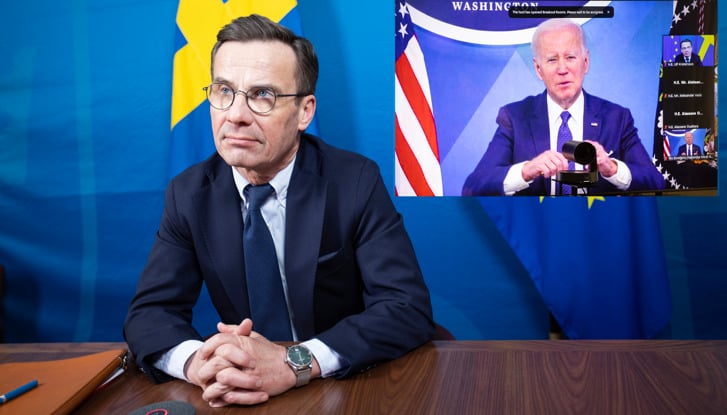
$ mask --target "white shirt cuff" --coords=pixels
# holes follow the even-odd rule
[[[321,377],[325,378],[334,374],[344,366],[344,359],[340,355],[317,338],[314,338],[301,343],[309,349],[317,361],[321,371]]]
[[[509,196],[514,194],[518,191],[528,188],[532,181],[525,181],[522,177],[522,171],[523,167],[526,162],[521,162],[511,166],[504,180],[503,185],[503,190],[505,195]]]
[[[610,177],[604,177],[605,181],[606,180],[615,186],[620,190],[626,190],[629,188],[632,181],[632,176],[630,170],[627,165],[623,162],[617,159],[612,159],[618,164],[617,173]]]
[[[187,361],[203,344],[203,342],[196,340],[187,340],[174,347],[162,355],[154,364],[155,367],[173,377],[189,382],[184,373],[184,367]]]

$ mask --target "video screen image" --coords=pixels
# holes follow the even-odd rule
[[[398,0],[396,4],[395,110],[396,192],[398,196],[577,195],[716,195],[718,171],[717,95],[717,1],[654,0],[648,1],[541,1],[537,2]],[[552,61],[578,58],[560,54],[535,60],[530,46],[537,26],[552,19],[569,19],[581,28],[587,48],[585,65],[550,67]],[[562,105],[560,91],[580,76],[582,99]],[[568,169],[552,169],[546,165],[547,150],[558,152],[568,160]],[[558,109],[575,112],[566,119],[568,147],[562,147]],[[560,50],[552,43],[538,43]]]

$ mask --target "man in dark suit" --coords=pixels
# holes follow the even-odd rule
[[[685,39],[680,42],[680,47],[681,53],[675,57],[675,62],[678,63],[691,64],[694,66],[703,66],[699,55],[693,53],[693,47],[692,43],[690,39]]]
[[[544,22],[536,29],[531,46],[533,51],[533,62],[537,75],[545,84],[546,92],[502,107],[496,119],[498,127],[493,138],[479,163],[464,183],[462,194],[466,196],[489,195],[547,195],[556,193],[555,178],[558,172],[570,169],[568,161],[557,144],[560,130],[565,129],[570,140],[588,141],[595,147],[599,177],[597,183],[590,187],[589,194],[606,194],[626,191],[663,189],[664,180],[653,164],[638,135],[629,110],[584,92],[582,84],[589,67],[589,54],[581,27],[568,19],[552,19]]]
[[[681,145],[678,151],[678,155],[682,157],[692,157],[701,156],[701,151],[699,146],[693,144],[693,132],[685,132],[685,144]]]
[[[264,17],[253,15],[235,20],[220,30],[212,54],[212,83],[207,89],[216,153],[204,162],[191,167],[173,179],[166,191],[165,207],[148,262],[141,275],[124,326],[125,337],[140,367],[157,382],[177,377],[199,385],[211,406],[259,403],[317,377],[343,377],[364,371],[377,363],[399,357],[431,339],[434,332],[430,299],[410,240],[374,162],[359,155],[333,147],[305,132],[316,110],[315,87],[319,65],[312,44]],[[251,294],[264,284],[254,281],[248,266],[259,262],[247,249],[264,246],[262,238],[249,242],[246,231],[252,232],[253,210],[262,215],[275,246],[271,268],[276,270],[282,305],[274,308],[272,296]],[[205,340],[192,325],[192,311],[204,283],[221,319],[215,334]],[[246,189],[268,188],[269,183],[274,194],[265,197],[261,207],[253,209]],[[283,324],[258,323],[270,312],[286,316]],[[293,340],[296,346],[284,348],[277,340]],[[284,334],[262,335],[280,329]]]

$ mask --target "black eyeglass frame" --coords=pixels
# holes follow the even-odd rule
[[[212,107],[219,110],[228,110],[234,103],[236,96],[240,93],[244,95],[246,104],[253,113],[261,115],[269,114],[274,109],[277,102],[277,98],[284,97],[304,97],[311,94],[302,93],[282,94],[276,93],[273,89],[266,87],[256,87],[251,90],[257,91],[264,90],[270,92],[273,96],[272,104],[270,109],[266,111],[260,111],[253,108],[250,104],[250,98],[248,94],[250,90],[246,91],[242,90],[235,90],[225,83],[217,82],[213,82],[213,83],[202,88],[205,92],[207,100]],[[229,87],[233,93],[232,98],[228,106],[224,107],[219,107],[214,104],[210,98],[210,90],[213,85],[221,85]]]

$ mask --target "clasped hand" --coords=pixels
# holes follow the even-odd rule
[[[281,394],[295,386],[296,380],[295,375],[285,362],[286,351],[285,347],[271,342],[258,333],[252,330],[252,320],[246,319],[238,325],[226,325],[218,322],[217,328],[219,332],[207,340],[200,349],[189,358],[185,368],[185,372],[189,380],[203,389],[202,397],[213,407],[220,407],[232,404],[251,405],[267,401],[270,397]]]

